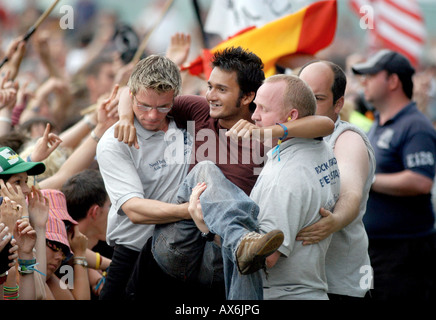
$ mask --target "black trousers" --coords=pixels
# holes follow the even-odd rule
[[[207,286],[180,280],[166,274],[159,266],[154,259],[151,249],[152,243],[151,237],[142,250],[138,258],[130,279],[127,285],[127,292],[128,300],[137,301],[197,301],[225,301],[225,291],[224,282],[220,282]]]
[[[114,247],[112,259],[108,272],[105,283],[99,297],[100,300],[127,300],[126,287],[131,276],[140,252],[118,245]]]
[[[374,273],[374,287],[371,291],[371,296],[373,300],[380,300],[384,301],[391,300],[414,300],[427,301],[436,298],[436,235],[425,236],[425,237],[406,239],[369,239],[369,253]]]

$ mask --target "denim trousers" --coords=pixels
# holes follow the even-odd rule
[[[263,300],[263,295],[262,279],[260,271],[247,275],[240,275],[236,263],[236,251],[242,237],[250,231],[258,231],[257,216],[260,208],[239,188],[227,179],[213,162],[203,161],[193,167],[178,190],[177,199],[179,203],[188,202],[193,188],[200,182],[205,182],[207,187],[200,197],[204,220],[210,231],[221,237],[221,249],[226,296],[227,300]],[[152,252],[157,263],[165,272],[179,279],[187,281],[207,281],[213,282],[212,278],[216,276],[211,268],[204,267],[208,261],[208,243],[202,238],[200,232],[192,220],[184,220],[174,223],[156,226],[153,238]]]

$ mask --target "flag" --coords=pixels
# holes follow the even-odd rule
[[[313,55],[320,50],[328,46],[332,41],[336,32],[337,12],[337,5],[336,0],[328,0],[314,3],[303,8],[296,12],[275,20],[266,24],[261,27],[250,27],[242,31],[211,49],[204,49],[202,55],[188,65],[181,68],[183,70],[189,70],[190,74],[197,75],[203,73],[208,78],[211,70],[210,59],[214,53],[229,47],[241,47],[254,53],[260,57],[264,64],[265,77],[267,77],[276,73],[275,66],[276,62],[282,57],[295,53],[303,53]]]
[[[424,20],[421,10],[416,0],[351,0],[350,3],[351,10],[363,18],[367,19],[366,23],[369,31],[369,45],[376,50],[386,48],[400,53],[407,57],[414,66],[418,67],[425,46],[426,38],[426,32]]]
[[[249,27],[260,27],[267,23],[299,10],[305,5],[307,5],[309,0],[283,0],[279,1],[261,0],[212,0],[210,8],[208,12],[204,28],[206,32],[219,35],[222,39],[226,39],[236,33]]]

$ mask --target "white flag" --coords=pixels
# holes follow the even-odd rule
[[[224,40],[242,30],[251,26],[260,27],[269,22],[291,13],[295,12],[312,1],[304,0],[213,0],[205,24],[205,31],[209,33],[218,34]]]

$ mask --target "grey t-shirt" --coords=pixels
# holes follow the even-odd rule
[[[108,214],[107,237],[107,243],[112,246],[121,245],[133,250],[140,251],[153,232],[155,225],[133,224],[120,207],[128,200],[134,197],[159,200],[164,202],[175,203],[175,197],[179,186],[187,174],[192,145],[192,138],[185,130],[179,129],[171,118],[167,132],[159,131],[155,132],[144,129],[135,118],[135,123],[140,149],[130,147],[114,138],[114,126],[106,131],[97,146],[97,160],[112,205]]]
[[[276,154],[272,154],[273,150],[268,151],[268,159],[252,191],[250,197],[260,206],[260,212],[258,218],[261,231],[265,233],[277,228],[283,231],[285,236],[283,244],[278,251],[282,254],[274,267],[268,270],[268,276],[263,279],[265,299],[327,299],[327,283],[325,271],[325,257],[331,237],[313,245],[303,246],[301,241],[295,239],[298,231],[320,219],[319,209],[323,207],[332,210],[339,196],[340,186],[339,170],[332,150],[324,141],[318,140],[298,138],[293,138],[281,144],[279,162]]]
[[[365,213],[370,188],[373,181],[375,168],[375,159],[373,149],[365,133],[354,125],[339,119],[335,122],[335,130],[332,135],[323,138],[333,149],[338,138],[344,131],[351,130],[361,136],[368,150],[369,164],[369,172],[364,187],[358,215],[348,226],[334,233],[326,256],[326,271],[328,283],[328,292],[330,293],[358,297],[364,297],[366,293],[370,288],[372,284],[370,280],[372,275],[372,271],[368,251],[368,237],[362,220]]]

